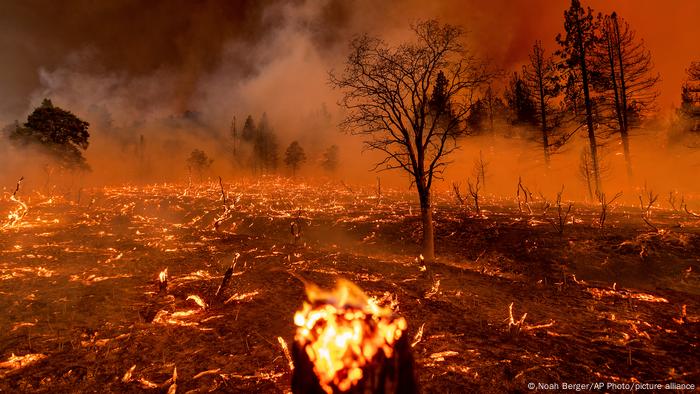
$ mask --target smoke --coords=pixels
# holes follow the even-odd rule
[[[231,174],[229,131],[235,115],[239,131],[248,113],[258,120],[265,112],[279,137],[282,150],[294,139],[307,149],[311,168],[327,145],[340,145],[343,178],[365,180],[377,154],[361,153],[361,140],[339,133],[336,126],[344,115],[336,105],[339,94],[328,86],[328,70],[341,68],[349,38],[366,32],[396,43],[408,37],[407,25],[421,19],[433,18],[464,26],[470,48],[505,71],[519,69],[535,40],[542,40],[547,50],[555,50],[554,36],[562,30],[562,15],[568,1],[450,0],[433,3],[415,0],[376,2],[367,0],[353,1],[152,1],[147,4],[134,0],[111,3],[74,0],[61,2],[38,1],[6,2],[0,6],[0,47],[8,60],[0,66],[0,86],[5,93],[0,98],[0,120],[5,124],[22,119],[46,97],[91,123],[91,145],[86,155],[94,170],[90,177],[95,183],[132,181],[146,168],[151,179],[176,180],[186,176],[185,159],[192,149],[202,149],[215,159],[212,173]],[[651,51],[661,78],[659,106],[665,117],[677,101],[684,68],[700,51],[693,17],[700,14],[699,2],[672,2],[661,7],[654,1],[619,1],[613,7],[632,24]],[[532,178],[531,184],[550,193],[565,183],[578,197],[585,193],[576,175],[581,145],[575,142],[553,160],[554,171],[545,176],[538,146],[527,142],[496,137],[489,139],[466,139],[439,187],[446,191],[453,180],[465,181],[480,150],[491,160],[491,191],[511,194],[516,174]],[[687,179],[664,176],[666,171],[698,164],[680,152],[669,153],[664,165],[643,166],[666,140],[662,125],[631,141],[640,177],[664,179],[664,188],[679,187]],[[606,150],[611,169],[610,182],[616,184],[624,177],[614,141]],[[9,158],[3,175],[15,179],[28,163]],[[409,183],[403,173],[380,174],[394,184],[403,187]],[[585,1],[597,11],[612,12],[612,4],[601,0]]]

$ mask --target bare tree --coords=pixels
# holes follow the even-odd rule
[[[474,202],[474,209],[477,216],[481,216],[481,212],[479,204],[480,179],[477,175],[476,181],[473,185],[470,179],[467,180],[468,184],[468,190]]]
[[[400,169],[409,173],[418,193],[423,227],[423,255],[426,260],[434,260],[434,235],[432,214],[431,187],[434,179],[439,178],[448,162],[445,158],[456,149],[457,137],[465,133],[464,121],[471,109],[475,92],[493,77],[485,63],[472,55],[462,44],[463,32],[461,28],[432,21],[419,22],[411,28],[415,34],[415,40],[392,47],[380,39],[365,35],[350,41],[351,52],[347,58],[342,74],[331,73],[330,80],[333,86],[345,92],[340,103],[349,111],[342,125],[348,132],[365,137],[365,148],[384,152],[385,158],[376,165],[375,169]]]
[[[479,151],[479,159],[475,160],[474,167],[474,172],[477,179],[477,182],[481,181],[481,186],[485,188],[486,184],[486,176],[489,163],[483,159],[482,151]]]
[[[640,202],[641,216],[644,222],[651,228],[655,231],[659,231],[657,227],[651,223],[651,215],[653,206],[657,201],[659,196],[658,194],[654,194],[653,190],[647,189],[646,183],[641,193],[638,197]]]
[[[525,205],[528,210],[529,214],[533,213],[530,203],[533,199],[533,196],[529,189],[523,185],[521,177],[519,177],[517,186],[516,191],[516,197],[519,211],[522,215],[522,205]],[[521,199],[521,192],[523,196]]]
[[[609,206],[617,199],[622,196],[622,192],[619,192],[612,197],[614,198],[607,200],[605,193],[602,192],[597,195],[599,202],[601,206],[601,212],[599,218],[599,226],[602,230],[604,227],[607,216]]]
[[[557,194],[555,205],[557,209],[557,216],[556,220],[549,218],[548,220],[550,223],[561,236],[563,234],[564,228],[573,205],[573,203],[569,203],[567,208],[565,210],[562,206],[562,198],[564,187],[562,184],[562,189]],[[547,209],[550,204],[546,204]],[[546,207],[544,211],[546,212]]]
[[[639,126],[642,119],[652,108],[658,93],[655,88],[660,79],[659,73],[652,73],[653,66],[650,53],[646,48],[643,41],[637,39],[635,31],[630,28],[629,24],[614,12],[610,15],[599,16],[601,29],[600,44],[595,52],[597,73],[597,77],[593,80],[603,92],[609,110],[610,128],[619,133],[627,166],[628,175],[632,177],[632,164],[630,155],[629,134],[631,129]]]

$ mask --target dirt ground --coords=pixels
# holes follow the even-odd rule
[[[557,215],[554,207],[545,212],[539,201],[521,212],[513,200],[484,199],[482,216],[457,206],[448,194],[435,197],[438,263],[423,265],[419,259],[420,222],[413,194],[388,190],[377,196],[374,190],[332,183],[312,186],[269,177],[253,183],[224,184],[229,208],[224,210],[218,181],[194,186],[165,184],[84,190],[78,195],[47,195],[26,191],[18,195],[30,208],[16,224],[0,230],[0,392],[289,392],[290,370],[278,337],[291,344],[294,336],[293,316],[306,297],[299,277],[330,287],[338,276],[349,279],[406,319],[420,385],[423,392],[529,392],[528,383],[700,383],[700,221],[684,212],[654,209],[652,220],[658,231],[643,223],[638,208],[616,207],[608,216],[604,230],[595,225],[599,208],[576,203],[561,235],[547,219]],[[225,271],[235,261],[234,276],[218,298],[214,296]],[[0,203],[1,216],[18,208],[5,193]],[[167,293],[159,292],[158,274],[167,267],[169,280]],[[526,315],[521,325],[509,326],[509,305],[515,321]],[[302,232],[296,241],[290,231],[293,222]]]

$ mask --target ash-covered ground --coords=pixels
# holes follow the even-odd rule
[[[700,220],[685,212],[655,209],[650,219],[656,230],[642,221],[639,208],[615,207],[608,215],[604,230],[597,226],[599,207],[576,202],[561,235],[551,223],[557,211],[538,200],[519,210],[513,199],[484,198],[482,216],[456,205],[448,193],[435,197],[438,263],[425,264],[419,260],[420,220],[413,194],[388,190],[378,195],[375,190],[332,183],[310,186],[278,178],[265,178],[258,182],[224,183],[226,209],[219,184],[131,186],[86,190],[69,195],[20,192],[17,196],[29,207],[26,215],[0,230],[0,392],[285,392],[290,390],[290,368],[279,338],[290,344],[294,337],[293,317],[306,297],[300,277],[328,287],[340,276],[357,284],[380,303],[406,319],[419,382],[424,392],[525,392],[529,382],[558,383],[621,382],[700,383]],[[214,296],[225,272],[235,261],[234,274],[219,296]],[[0,205],[3,216],[19,208],[6,193]],[[159,273],[168,268],[168,291],[159,292]]]

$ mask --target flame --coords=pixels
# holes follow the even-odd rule
[[[314,371],[322,388],[329,394],[336,390],[347,391],[363,378],[363,367],[371,362],[382,353],[387,358],[392,357],[393,346],[407,328],[406,322],[403,318],[394,316],[391,310],[381,308],[364,294],[357,286],[346,280],[339,280],[334,290],[325,291],[312,284],[307,284],[306,288],[308,301],[304,303],[302,309],[295,314],[294,321],[297,328],[295,340],[305,351],[313,365]]]
[[[168,275],[168,268],[165,268],[164,270],[159,273],[159,279],[160,283],[164,283],[167,281]]]

